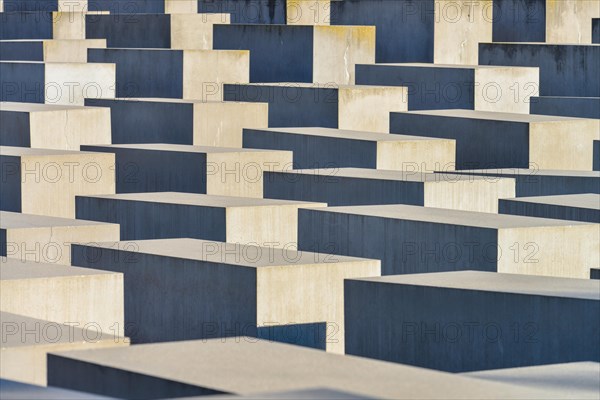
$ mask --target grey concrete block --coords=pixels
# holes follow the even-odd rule
[[[593,170],[596,171],[600,171],[600,140],[596,140],[594,141],[593,154],[593,159],[594,157],[593,164]]]
[[[594,18],[592,21],[592,43],[596,44],[600,44],[600,18]]]
[[[596,223],[600,223],[600,194],[588,194],[561,195],[553,196],[526,197],[516,198],[507,198],[499,200],[499,212],[503,214],[521,215],[535,217],[579,221]]]
[[[554,96],[544,96],[540,97],[531,97],[530,110],[531,114],[538,114],[559,116],[600,119],[600,97],[576,97]]]
[[[600,268],[591,268],[590,271],[590,279],[600,280]]]
[[[45,400],[107,400],[111,398],[102,396],[80,392],[48,387],[26,384],[10,380],[0,379],[0,394],[4,400],[28,400],[32,399]]]
[[[600,350],[597,341],[591,339],[600,328],[600,320],[588,316],[600,314],[600,294],[598,283],[593,281],[472,271],[430,274],[421,274],[347,280],[345,284],[346,353],[451,372],[460,372],[581,361],[600,361]]]
[[[5,61],[31,61],[54,62],[66,62],[83,63],[87,62],[87,48],[106,48],[106,39],[51,39],[43,40],[39,40],[4,40],[0,41],[0,60]]]
[[[299,211],[299,230],[298,241],[300,250],[378,259],[382,261],[382,275],[472,270],[539,275],[585,278],[589,278],[589,268],[600,263],[600,250],[596,244],[600,239],[600,231],[597,224],[509,215],[452,210],[405,205],[378,205],[374,206],[329,207],[322,209],[305,209]]]

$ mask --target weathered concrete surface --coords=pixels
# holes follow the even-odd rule
[[[29,400],[33,399],[42,400],[107,400],[111,398],[82,392],[65,390],[56,388],[31,385],[9,380],[0,379],[0,396],[4,399],[9,400]]]
[[[471,271],[393,276],[345,281],[346,353],[451,372],[460,372],[581,361],[600,361],[600,348],[594,340],[590,340],[600,328],[600,320],[588,316],[600,314],[600,291],[597,282],[586,279],[580,280]],[[579,321],[587,321],[583,326]]]
[[[589,194],[581,194],[550,196],[528,197],[499,199],[499,212],[503,214],[522,215],[536,217],[579,221],[596,223],[600,223],[600,195],[588,193]]]
[[[164,48],[192,50],[212,50],[213,38],[213,24],[229,24],[230,19],[228,14],[187,14],[175,13],[173,14],[139,14],[128,16],[116,15],[86,15],[86,38],[91,39],[106,39],[108,46],[116,48]],[[171,1],[175,9],[175,4],[182,0]],[[179,6],[185,8],[185,4]]]
[[[560,116],[564,116],[584,118],[591,118],[600,119],[600,97],[573,97],[551,96],[544,96],[540,97],[531,97],[530,110],[531,114],[538,114]]]
[[[540,67],[540,96],[549,96],[600,97],[600,46],[592,45],[565,45],[534,43],[479,43],[479,65],[496,65]]]
[[[359,85],[314,84],[292,83],[285,83],[224,85],[224,101],[267,102],[269,105],[269,127],[321,127],[360,130],[385,133],[389,132],[390,111],[408,111],[408,92],[406,88],[402,87]]]
[[[178,192],[200,193],[229,196],[263,197],[263,171],[274,171],[292,168],[292,152],[281,151],[201,146],[159,144],[126,144],[124,145],[98,146],[81,146],[81,150],[114,154],[116,174],[116,193],[123,193],[173,191]],[[115,192],[106,191],[92,194],[110,194]]]
[[[44,104],[0,102],[0,145],[7,146],[27,147],[78,151],[81,144],[111,144],[111,116],[110,109],[106,108]]]
[[[589,268],[600,264],[600,231],[597,224],[509,215],[463,211],[405,205],[379,205],[371,206],[330,207],[321,209],[299,209],[298,248],[302,250],[378,259],[382,261],[382,275],[471,270],[578,278],[589,278]]]
[[[88,49],[88,62],[93,63],[116,63],[116,97],[126,98],[147,97],[197,99],[222,101],[222,83],[244,83],[249,82],[249,67],[250,57],[248,51],[200,50],[142,49]]]
[[[116,70],[115,65],[107,63],[98,64],[76,63],[56,63],[0,61],[0,84],[2,88],[0,95],[0,101],[29,102],[68,105],[84,105],[84,97],[99,98],[115,98],[115,84]]]
[[[321,201],[333,206],[392,204],[405,204],[483,212],[498,212],[498,198],[509,198],[515,196],[515,183],[514,179],[489,180],[484,178],[464,175],[448,175],[411,171],[398,171],[350,168],[297,170],[274,172],[265,172],[264,181],[264,196],[268,198],[308,201]]]
[[[239,25],[214,25],[213,34],[213,45],[214,49],[239,50],[250,50],[250,82],[298,82],[328,84],[355,84],[354,65],[375,62],[375,28],[370,26],[319,26],[297,25],[259,25],[255,24]]]
[[[123,336],[124,316],[123,274],[111,273],[105,271],[43,263],[0,257],[0,311],[63,324],[72,323],[80,327],[87,325],[107,333],[112,331],[116,336]]]
[[[236,336],[240,334],[320,348],[343,354],[343,283],[346,278],[380,275],[380,261],[295,251],[296,246],[280,249],[194,239],[164,239],[73,246],[73,264],[82,266],[125,273],[125,333],[135,343],[143,343]]]
[[[1,311],[0,318],[2,335],[0,353],[0,378],[26,383],[45,386],[47,382],[47,367],[46,363],[47,353],[82,349],[116,347],[128,346],[128,340],[120,336],[113,331],[101,331],[92,325],[82,326],[61,324],[9,313]]]
[[[141,98],[139,99],[88,99],[85,103],[89,106],[110,108],[110,124],[112,135],[112,144],[157,143],[183,144],[205,146],[242,147],[242,128],[268,128],[268,104],[244,102],[225,102],[193,100]]]
[[[286,1],[260,0],[249,0],[242,2],[235,0],[198,0],[198,13],[230,13],[231,23],[240,24],[286,24]]]
[[[72,151],[18,147],[0,146],[0,170],[2,174],[2,189],[0,193],[0,210],[69,218],[74,218],[75,212],[75,195],[96,194],[110,194],[115,193],[115,156],[111,154],[100,154],[83,151]]]
[[[497,178],[514,178],[516,181],[516,197],[590,193],[600,194],[600,172],[596,171],[543,170],[535,169],[514,169],[508,168],[506,169],[468,170],[442,172],[442,174],[452,174],[457,173],[484,176],[493,181]]]
[[[312,168],[337,168],[348,167],[419,171],[454,169],[455,144],[453,140],[445,139],[431,139],[423,137],[325,128],[271,128],[267,129],[244,129],[243,144],[245,148],[284,150],[293,151],[293,169]]]
[[[592,170],[593,162],[592,142],[600,138],[600,120],[538,115],[528,115],[513,113],[502,113],[466,110],[437,110],[433,111],[400,112],[391,114],[390,132],[411,135],[440,138],[456,139],[456,170],[479,168],[526,168],[576,170]]]
[[[70,219],[0,211],[0,256],[5,256],[23,261],[67,265],[71,265],[71,252],[70,247],[72,243],[80,242],[84,243],[102,241],[119,241],[119,226],[115,224],[103,223],[92,221]]]
[[[90,48],[106,48],[106,39],[53,39],[51,40],[6,40],[0,41],[0,60],[5,61],[33,61],[54,62],[87,63],[87,50]]]
[[[79,196],[76,200],[76,218],[120,224],[121,240],[133,240],[175,238],[194,238],[242,244],[277,247],[297,247],[297,231],[298,209],[312,207],[326,207],[327,203],[293,201],[168,192],[123,194],[105,196]]]
[[[552,388],[558,396],[570,397],[584,399],[597,399],[600,386],[600,364],[596,362],[575,362],[573,363],[555,364],[538,366],[502,369],[487,371],[482,371],[467,373],[464,376],[501,383],[505,383],[530,388]]]
[[[408,87],[408,110],[457,109],[472,109],[476,110],[518,113],[529,113],[529,97],[538,95],[539,83],[539,69],[524,67],[505,67],[465,65],[411,63],[413,64],[377,64],[356,66],[356,84],[404,86]]]
[[[430,399],[501,398],[529,399],[552,398],[552,391],[517,387],[450,374],[351,356],[344,356],[278,343],[269,343],[246,337],[237,338],[140,345],[127,348],[55,353],[49,356],[49,383],[55,386],[131,398],[175,397],[224,393],[240,395],[252,395],[268,389],[273,391],[294,390],[321,387],[351,392],[371,398],[402,399],[426,398]],[[205,364],[197,360],[212,360]]]

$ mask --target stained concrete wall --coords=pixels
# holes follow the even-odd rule
[[[85,12],[75,11],[77,2],[67,2],[71,4],[62,9],[67,11],[44,11],[4,12],[0,18],[2,22],[0,29],[0,39],[4,40],[9,39],[85,39]]]
[[[520,215],[544,218],[600,223],[600,195],[592,194],[579,194],[577,195],[548,196],[517,198],[513,199],[508,198],[499,200],[499,212],[503,214]]]
[[[198,0],[198,13],[228,13],[231,17],[231,23],[242,24],[286,24],[286,0],[249,0],[242,2],[235,0]]]
[[[584,118],[591,118],[600,119],[600,97],[571,97],[549,96],[531,97],[530,110],[531,114],[536,114],[562,116],[566,116]]]

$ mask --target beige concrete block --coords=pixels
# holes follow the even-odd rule
[[[230,24],[230,14],[177,14],[183,11],[175,11],[171,17],[171,48],[189,50],[195,49],[202,50],[208,50],[212,49],[213,41],[213,24]],[[176,1],[167,1],[167,4],[179,3],[176,9],[186,9],[185,1],[178,0]],[[197,9],[197,2],[193,1],[195,4]]]
[[[194,14],[198,13],[198,4],[197,0],[164,0],[164,8],[166,14],[178,14],[180,13],[185,14],[189,13],[190,14]]]
[[[87,13],[79,11],[75,11],[71,12],[67,11],[58,11],[52,13],[53,23],[53,38],[56,39],[80,39],[78,40],[86,39],[85,26],[85,17]]]
[[[87,50],[90,48],[106,48],[106,39],[73,39],[69,40],[63,39],[58,39],[56,40],[45,40],[43,46],[44,58],[44,62],[70,63],[87,63]]]
[[[539,68],[517,67],[479,67],[475,67],[475,87],[474,110],[486,111],[529,114],[530,104],[530,98],[533,96],[539,96]]]
[[[600,18],[600,3],[596,0],[546,0],[546,43],[569,44],[592,44],[592,18]]]
[[[102,63],[95,63],[91,64],[83,63],[45,63],[45,103],[55,104],[78,105],[84,105],[84,98],[115,98],[116,72],[116,68],[114,64]]]
[[[288,0],[286,3],[286,17],[288,25],[330,25],[331,5],[331,0]]]
[[[377,169],[400,170],[414,170],[422,172],[438,170],[454,169],[455,151],[455,142],[451,140],[425,140],[421,137],[401,135],[391,135],[394,136],[400,136],[392,140],[379,142],[377,146]]]

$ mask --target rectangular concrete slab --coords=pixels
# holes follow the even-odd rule
[[[580,278],[589,278],[589,268],[600,263],[600,231],[597,224],[509,215],[453,210],[405,205],[379,205],[373,206],[332,207],[321,209],[305,209],[299,211],[299,230],[298,241],[300,250],[324,252],[343,255],[380,259],[382,263],[382,275],[453,271],[471,269],[485,271]]]
[[[209,146],[242,147],[242,128],[268,128],[268,103],[232,102],[147,98],[138,99],[87,99],[85,103],[89,106],[110,108],[110,122],[113,144],[142,143],[164,143]]]
[[[111,154],[104,154],[82,151],[74,151],[4,146],[0,146],[0,170],[2,174],[2,190],[0,194],[0,210],[69,218],[75,218],[75,196],[87,194],[115,194],[115,156]]]
[[[115,154],[116,162],[116,193],[123,193],[172,191],[232,196],[263,197],[263,172],[291,168],[292,162],[292,153],[288,151],[281,151],[200,146],[157,144],[128,144],[126,145],[96,146],[81,146],[82,150]],[[97,194],[112,194],[106,192]]]
[[[236,0],[197,0],[198,13],[225,13],[230,14],[231,23],[240,24],[286,24],[286,1],[269,2],[268,0],[255,0],[240,2]]]
[[[592,21],[592,43],[596,44],[600,44],[600,18],[594,18]]]
[[[585,222],[600,223],[600,194],[583,194],[530,197],[512,198],[500,199],[499,204],[499,212],[503,214],[521,215],[544,218],[581,221]]]
[[[293,151],[294,169],[311,168],[339,168],[348,167],[396,170],[426,171],[454,169],[455,142],[449,139],[431,139],[423,137],[326,128],[271,128],[267,129],[244,129],[243,144],[245,148],[257,148]]]
[[[15,146],[78,151],[81,144],[111,144],[111,111],[107,108],[61,105],[29,103],[22,103],[0,102],[0,146]]]
[[[86,15],[91,14],[100,14],[104,11],[88,11],[88,2],[72,1],[65,0],[63,6],[54,10],[52,6],[48,8],[46,4],[33,5],[29,10],[20,10],[7,6],[7,11],[2,13],[2,29],[0,29],[0,40],[39,39],[67,39],[79,40],[86,39],[85,24]],[[21,1],[19,3],[21,6],[27,2]]]
[[[576,97],[554,96],[531,97],[530,108],[531,114],[537,114],[586,118],[591,118],[600,119],[600,97]]]
[[[111,398],[87,393],[35,385],[31,385],[9,380],[0,379],[0,394],[4,399],[19,400],[27,400],[31,399],[46,400],[107,400]]]
[[[408,86],[408,98],[409,110],[454,109],[465,109],[517,113],[529,113],[529,97],[538,95],[539,85],[539,68],[436,64],[414,63],[406,64],[377,64],[356,66],[356,84],[369,85]]]
[[[380,275],[380,261],[295,251],[296,246],[280,249],[194,239],[163,239],[73,246],[74,265],[125,273],[125,333],[135,343],[141,343],[237,336],[241,334],[324,349],[343,354],[342,290],[345,278]]]
[[[0,60],[7,61],[32,61],[55,62],[62,62],[87,63],[87,49],[92,48],[106,48],[106,39],[49,39],[47,40],[6,40],[0,41]]]
[[[292,246],[297,247],[297,231],[298,209],[310,207],[327,207],[326,203],[279,200],[170,192],[159,192],[155,193],[139,193],[104,196],[79,196],[76,200],[76,216],[81,219],[115,223],[120,224],[121,240],[133,240],[175,238],[182,237],[221,241],[230,243],[247,244],[290,248]]]
[[[491,168],[521,168],[583,170],[592,170],[593,141],[600,138],[600,120],[538,115],[529,115],[514,113],[503,113],[467,110],[437,110],[391,113],[390,132],[402,134],[441,138],[455,139],[457,148],[456,159],[456,169]]]
[[[346,353],[350,354],[451,372],[462,372],[579,361],[600,361],[600,349],[591,338],[599,328],[600,320],[588,318],[600,312],[600,288],[597,282],[586,279],[572,279],[517,275],[474,271],[392,276],[345,281]],[[579,329],[572,329],[581,320],[590,321]]]
[[[470,175],[444,175],[424,172],[380,170],[357,168],[297,170],[274,172],[266,172],[264,176],[264,197],[281,199],[325,202],[330,206],[368,205],[383,204],[406,204],[442,208],[458,209],[470,211],[498,212],[498,199],[515,196],[515,181],[511,179],[502,179],[494,181]]]

